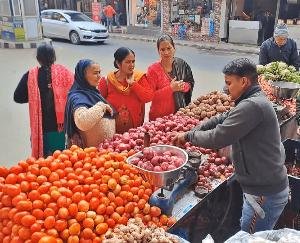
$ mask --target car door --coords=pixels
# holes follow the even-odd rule
[[[51,27],[51,22],[52,12],[50,11],[45,11],[41,13],[42,23],[42,28],[43,36],[47,37],[51,37],[50,31]]]
[[[61,14],[57,12],[53,12],[52,17],[52,25],[51,29],[52,29],[53,36],[60,38],[70,39],[69,38],[69,23],[67,19]]]

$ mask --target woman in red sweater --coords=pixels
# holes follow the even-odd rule
[[[154,120],[159,117],[165,116],[174,113],[191,102],[191,98],[194,85],[194,78],[190,66],[185,61],[180,58],[174,57],[175,51],[175,45],[171,36],[164,34],[157,39],[157,48],[160,56],[160,60],[151,65],[148,69],[147,76],[148,81],[154,92],[154,96],[152,102],[149,115],[149,120]]]
[[[148,83],[145,73],[134,70],[135,66],[135,54],[130,48],[120,47],[114,54],[115,62],[114,60],[114,65],[117,70],[109,73],[106,78],[100,79],[99,88],[100,92],[105,99],[114,107],[117,112],[116,123],[116,133],[123,133],[127,131],[131,128],[134,128],[142,125],[144,121],[145,107],[145,103],[150,102],[153,97],[153,92]]]

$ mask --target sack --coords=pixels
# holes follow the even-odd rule
[[[126,106],[122,105],[118,110],[117,112],[116,121],[116,133],[122,134],[122,133],[126,132],[131,128],[133,127],[133,123],[131,115],[129,111]]]
[[[85,148],[85,145],[83,140],[80,134],[76,132],[76,134],[75,132],[71,138],[68,138],[67,143],[67,148],[69,148],[73,145],[76,145],[81,148]]]

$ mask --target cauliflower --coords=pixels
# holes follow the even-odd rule
[[[261,65],[258,65],[256,66],[258,74],[260,74],[264,73],[265,69],[266,69],[265,66]]]

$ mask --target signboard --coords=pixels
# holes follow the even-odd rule
[[[14,20],[14,32],[16,41],[24,41],[25,39],[25,32],[22,18],[15,17]]]
[[[100,3],[96,2],[92,2],[92,19],[96,22],[100,23],[100,12],[101,8]]]
[[[15,41],[15,37],[14,30],[13,21],[12,17],[8,17],[4,16],[2,18],[1,36],[2,39],[9,41]]]

